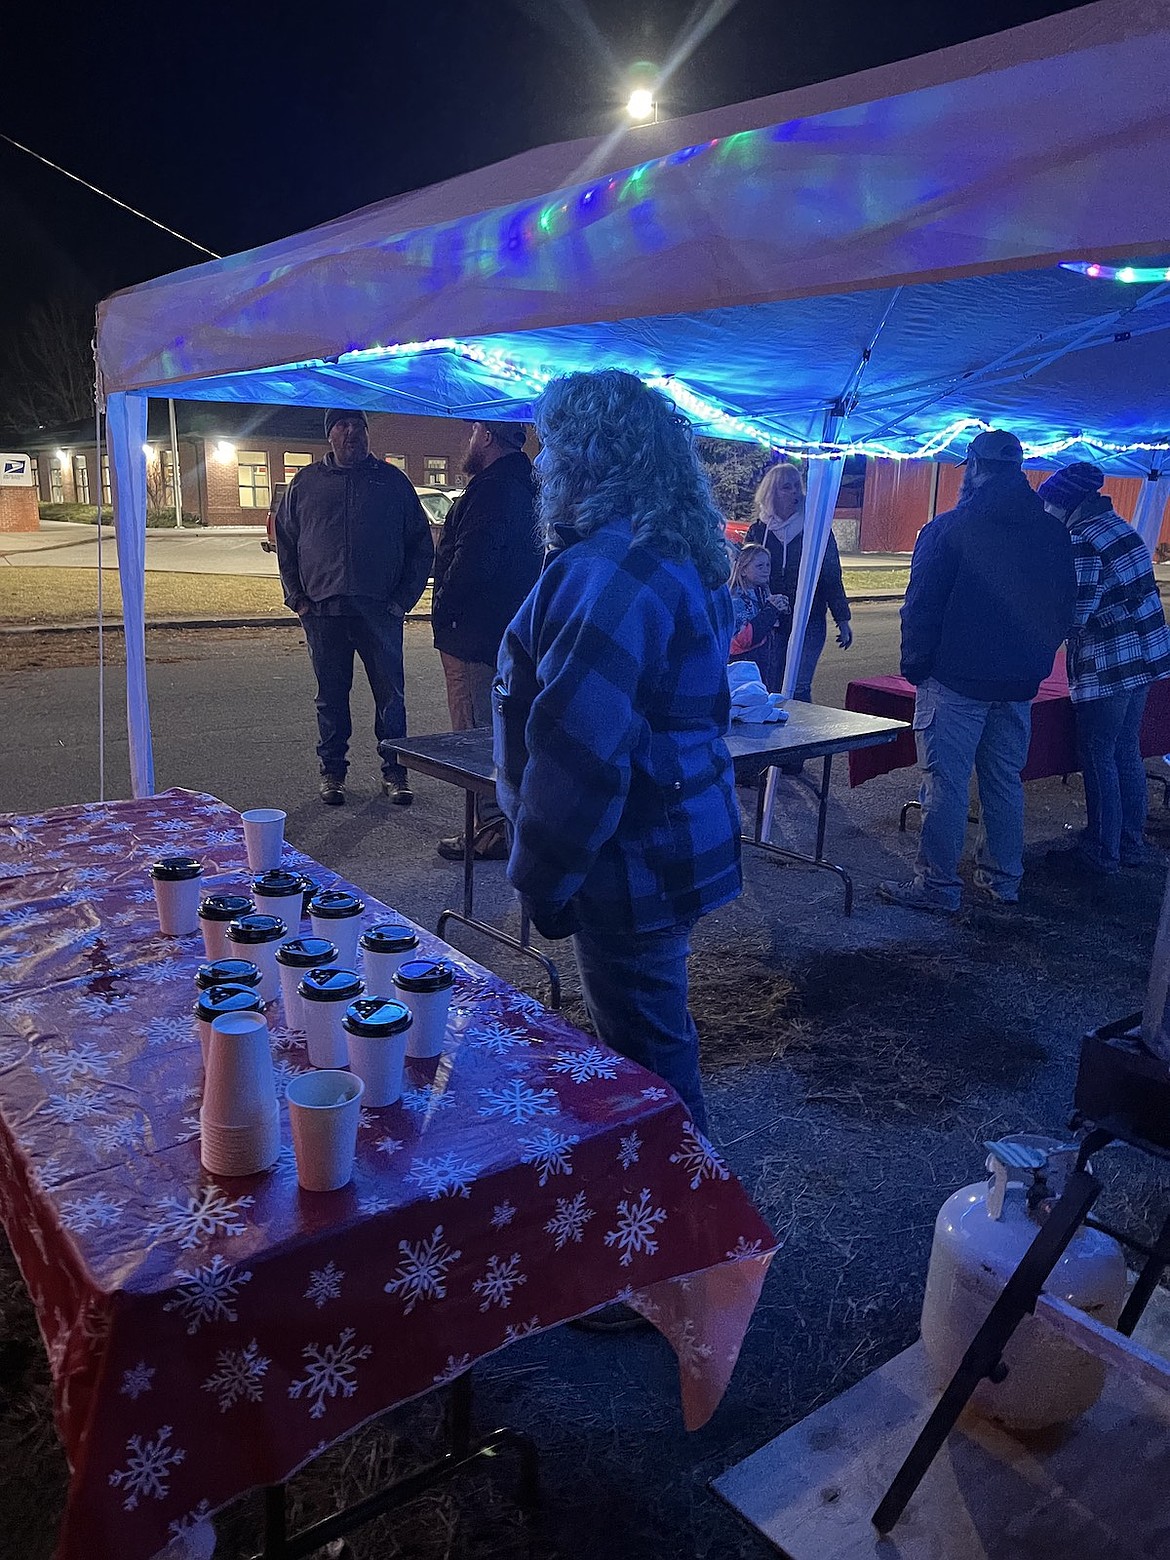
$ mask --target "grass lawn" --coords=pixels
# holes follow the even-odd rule
[[[841,572],[847,596],[864,596],[878,592],[893,591],[904,592],[909,576],[909,567],[871,568],[850,568],[846,565]]]
[[[283,603],[279,580],[261,577],[154,572],[146,573],[146,618],[153,619],[290,616]],[[15,567],[0,570],[0,624],[56,624],[97,620],[97,571],[77,568]],[[120,620],[122,608],[119,580],[116,570],[104,571],[104,610],[107,620]]]

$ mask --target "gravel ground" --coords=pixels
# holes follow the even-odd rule
[[[1030,864],[1024,904],[1015,912],[973,907],[951,923],[879,905],[872,890],[881,877],[908,874],[916,837],[897,833],[897,811],[915,784],[906,770],[851,792],[838,773],[830,812],[829,850],[856,874],[857,912],[846,920],[834,878],[746,855],[743,899],[703,921],[696,936],[693,989],[715,1140],[772,1225],[781,1244],[729,1393],[707,1428],[689,1437],[679,1423],[673,1356],[656,1336],[606,1339],[563,1330],[520,1343],[476,1370],[478,1421],[525,1427],[541,1446],[544,1510],[530,1550],[542,1560],[655,1560],[664,1555],[760,1560],[773,1552],[710,1494],[707,1481],[913,1340],[934,1214],[951,1189],[980,1175],[983,1138],[1013,1130],[1061,1131],[1069,1114],[1078,1040],[1085,1029],[1139,1007],[1165,875],[1161,867],[1088,891],[1046,869],[1041,852],[1080,820],[1080,781],[1033,783],[1026,798]],[[236,805],[285,805],[293,842],[427,924],[458,894],[458,868],[439,863],[432,842],[459,825],[460,798],[440,783],[420,779],[413,810],[388,808],[376,797],[371,747],[363,735],[350,806],[324,810],[315,799],[308,670],[295,631],[228,635],[166,635],[151,642],[158,782],[210,790]],[[0,794],[16,809],[90,799],[96,792],[93,668],[78,664],[18,668],[6,657],[0,683],[12,735],[0,759]],[[529,1551],[509,1501],[510,1473],[501,1466],[360,1535],[353,1547],[359,1557],[508,1556]],[[0,1410],[0,1495],[26,1560],[49,1555],[63,1487],[64,1465],[47,1420],[44,1366],[34,1358]],[[438,1407],[424,1402],[334,1450],[296,1484],[305,1511],[322,1511],[408,1463],[438,1432]],[[896,665],[894,613],[876,607],[859,612],[856,650],[827,654],[817,696],[839,704],[846,678]],[[1122,1154],[1107,1156],[1109,1211],[1141,1232],[1164,1210],[1168,1189],[1142,1164]],[[438,672],[421,628],[409,630],[408,675],[414,730],[444,728]],[[816,804],[799,782],[785,783],[780,828],[790,839],[810,842]],[[221,1521],[221,1555],[246,1555],[257,1540],[258,1507],[250,1500]],[[32,1320],[18,1280],[0,1271],[0,1332],[28,1337]],[[507,919],[512,913],[500,866],[480,872],[480,911]],[[125,792],[125,741],[110,741],[109,794]],[[570,1010],[581,1019],[571,957],[563,954]],[[466,942],[467,951],[509,974],[493,951]],[[115,672],[111,681],[111,730],[120,716]],[[1150,837],[1170,839],[1158,806]],[[368,700],[359,698],[356,729],[368,726]]]

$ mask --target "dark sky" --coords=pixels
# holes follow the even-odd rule
[[[609,129],[624,97],[622,71],[634,60],[662,61],[708,0],[456,0],[272,0],[262,4],[241,0],[117,0],[107,5],[41,2],[13,6],[7,18],[0,129],[223,254],[299,230],[355,207],[481,166],[538,144]],[[934,0],[740,0],[676,74],[667,95],[670,116],[743,100],[917,54],[1073,7],[1058,0],[986,0],[950,8]],[[0,142],[0,346],[32,302],[70,290],[91,302],[117,288],[193,263],[200,256]]]

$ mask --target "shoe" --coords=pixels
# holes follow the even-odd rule
[[[345,789],[345,775],[327,774],[321,774],[319,789],[319,793],[323,802],[327,805],[335,806],[344,804],[346,800]]]
[[[986,883],[975,880],[973,886],[977,892],[995,904],[1004,907],[1011,907],[1018,906],[1020,902],[1018,893],[1013,895],[1002,894]]]
[[[908,882],[885,881],[878,884],[877,897],[890,904],[944,916],[952,916],[958,913],[959,906],[951,906],[931,897],[923,885],[915,879]]]
[[[1061,876],[1085,879],[1099,879],[1116,875],[1119,870],[1117,866],[1106,866],[1077,845],[1072,847],[1054,848],[1045,853],[1044,862],[1049,870]]]
[[[484,832],[476,838],[472,854],[476,861],[508,861],[510,853],[505,835],[498,829]],[[442,838],[437,844],[437,852],[444,860],[460,862],[464,859],[465,842],[463,834]]]
[[[382,777],[382,794],[394,804],[401,806],[410,806],[414,798],[405,775],[392,775]]]

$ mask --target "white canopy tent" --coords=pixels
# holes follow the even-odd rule
[[[1014,427],[1035,459],[1092,458],[1112,469],[1158,475],[1170,449],[1167,347],[1170,318],[1170,19],[1164,0],[1106,0],[994,37],[822,85],[592,141],[555,145],[363,210],[275,244],[159,279],[113,296],[99,308],[98,363],[114,469],[126,636],[131,768],[135,795],[153,790],[143,619],[146,397],[328,405],[482,418],[523,416],[552,373],[602,365],[626,366],[666,389],[701,430],[814,455],[792,653],[795,663],[847,450],[954,459],[979,420]],[[1102,275],[1060,268],[1065,261],[1100,262]],[[1161,514],[1162,481],[1152,481],[1147,512]]]

